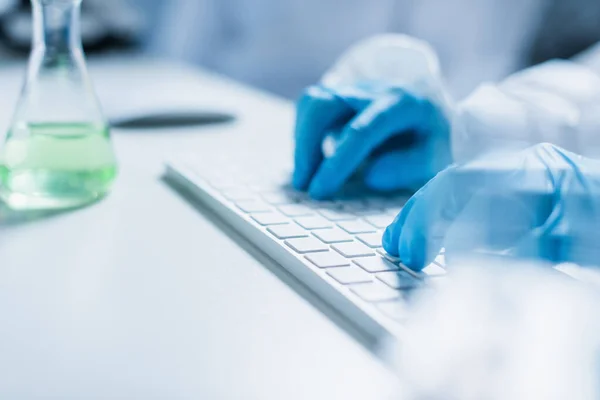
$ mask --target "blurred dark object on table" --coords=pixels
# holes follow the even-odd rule
[[[124,50],[136,47],[141,40],[145,26],[144,18],[140,11],[123,0],[86,0],[82,2],[81,23],[81,32],[84,47],[87,53],[96,53],[114,50]],[[0,46],[8,50],[16,55],[28,53],[31,47],[32,25],[31,0],[0,0]]]

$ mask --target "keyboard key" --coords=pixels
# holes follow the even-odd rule
[[[333,269],[326,272],[338,282],[343,285],[372,282],[371,276],[360,268],[353,266],[349,266],[351,267],[346,267]]]
[[[321,268],[329,268],[350,266],[350,261],[341,256],[337,253],[332,251],[326,251],[328,252],[323,252],[311,254],[304,257],[307,259],[318,267]]]
[[[297,224],[306,229],[310,230],[329,228],[333,227],[332,223],[322,217],[318,216],[312,216],[310,217],[300,217],[294,219]]]
[[[258,182],[247,182],[248,188],[253,191],[259,193],[279,193],[282,188],[278,185],[272,183],[264,181],[264,177]]]
[[[434,277],[443,276],[447,274],[447,271],[440,266],[436,263],[434,262],[423,269],[421,272],[425,275],[429,277]]]
[[[274,171],[270,169],[262,168],[257,168],[254,172],[261,177],[261,181],[266,188],[270,183],[271,189],[268,191],[276,191],[282,189],[287,189],[290,181],[290,178],[287,173],[280,171]]]
[[[349,242],[345,243],[339,243],[332,245],[332,248],[337,251],[344,256],[349,258],[358,257],[366,257],[375,255],[375,252],[373,250],[361,243],[355,242]]]
[[[358,219],[353,221],[346,221],[337,223],[337,225],[345,231],[351,234],[370,233],[377,230],[371,225],[362,220]]]
[[[311,237],[305,238],[290,239],[285,241],[285,244],[291,248],[298,253],[303,254],[315,252],[329,251],[329,247],[321,242],[315,238]]]
[[[364,210],[368,209],[367,208],[367,204],[362,200],[347,200],[345,201],[341,201],[338,203],[344,211],[350,212],[354,212]]]
[[[379,253],[379,254],[388,260],[394,263],[399,263],[400,261],[400,259],[387,253],[383,248],[381,248],[376,251]]]
[[[254,172],[245,170],[245,169],[240,170],[242,171],[238,170],[235,173],[236,178],[240,180],[240,182],[243,182],[246,186],[260,183],[262,182],[262,178],[259,173],[258,175]]]
[[[382,302],[395,300],[400,298],[400,293],[380,283],[375,282],[373,283],[359,284],[351,287],[351,291],[353,292],[365,301],[370,302]]]
[[[399,271],[395,272],[388,272],[380,273],[376,275],[378,279],[393,289],[410,289],[419,286],[420,283],[421,282],[414,277],[403,271]]]
[[[346,242],[352,242],[353,238],[345,232],[340,229],[336,227],[332,229],[325,229],[312,232],[312,234],[323,242],[327,244],[339,243]]]
[[[357,239],[371,248],[375,248],[374,249],[382,247],[382,234],[380,233],[369,233],[371,234],[367,234],[357,235],[356,237]]]
[[[270,227],[267,230],[277,238],[280,239],[287,239],[294,238],[307,237],[309,233],[300,227],[294,224],[288,224],[284,225],[278,225]]]
[[[256,198],[256,195],[251,191],[245,188],[237,188],[235,189],[230,189],[224,190],[221,194],[227,199],[231,201],[252,200]]]
[[[314,214],[314,211],[310,208],[306,206],[299,204],[294,204],[290,205],[285,205],[277,207],[283,214],[289,217],[294,217],[309,216]]]
[[[365,217],[365,220],[370,224],[377,228],[381,229],[385,228],[393,222],[394,218],[389,216],[390,215],[380,215],[376,216],[369,216]]]
[[[251,215],[251,218],[258,223],[263,226],[279,225],[291,223],[289,219],[278,213],[270,212],[268,213],[263,213],[255,214]]]
[[[320,201],[309,199],[303,202],[305,205],[314,209],[339,209],[339,207],[335,202],[331,201]]]
[[[387,260],[381,257],[369,257],[362,259],[352,261],[357,265],[362,268],[366,271],[372,273],[390,271],[395,271],[400,268]]]
[[[295,204],[297,201],[295,198],[291,197],[284,193],[280,192],[272,192],[266,193],[261,194],[261,196],[265,202],[275,206]]]
[[[334,222],[342,221],[346,221],[353,220],[357,218],[355,215],[341,211],[335,210],[325,209],[321,209],[323,210],[318,210],[319,214],[320,214],[327,219]]]
[[[367,208],[369,209],[360,210],[356,210],[352,211],[353,214],[359,216],[377,216],[382,214],[385,212],[381,209],[375,208]]]
[[[403,322],[407,320],[409,314],[409,310],[407,309],[406,304],[402,301],[394,301],[392,302],[387,302],[378,304],[377,306],[386,316],[399,322]]]
[[[261,201],[255,200],[249,200],[245,201],[239,201],[235,203],[238,208],[244,212],[249,213],[267,212],[272,211],[272,208],[267,204]]]
[[[283,189],[282,189],[285,194],[291,198],[295,199],[298,203],[301,203],[310,199],[308,193],[299,191],[293,188],[289,182],[291,181],[291,176],[286,177],[286,184]]]
[[[398,267],[410,275],[414,276],[419,279],[424,279],[428,276],[424,274],[425,273],[415,271],[413,270],[407,266],[400,262],[399,264],[398,262]]]
[[[208,178],[207,181],[212,187],[219,190],[234,189],[238,188],[240,186],[240,182],[236,180],[229,178]]]

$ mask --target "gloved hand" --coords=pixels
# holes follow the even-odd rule
[[[444,92],[441,87],[437,62],[432,50],[424,43],[408,37],[394,35],[375,38],[360,44],[346,54],[321,83],[306,90],[297,107],[295,166],[292,185],[299,190],[307,190],[312,198],[322,199],[333,196],[353,174],[362,167],[366,185],[377,190],[394,190],[404,188],[418,188],[451,162],[451,152],[449,143],[450,127]],[[340,132],[333,155],[325,157],[322,144],[332,132]]]
[[[446,248],[447,259],[457,255],[479,253],[540,259],[552,262],[574,262],[584,264],[600,264],[600,246],[597,241],[597,232],[600,226],[600,160],[586,158],[551,144],[540,144],[521,151],[484,156],[461,166],[453,165],[440,173],[410,199],[395,220],[384,232],[383,245],[387,252],[398,257],[409,267],[418,270],[430,263],[442,247]]]
[[[309,88],[299,103],[296,136],[295,169],[293,179],[294,187],[300,190],[308,190],[311,197],[321,199],[333,196],[360,166],[365,166],[364,177],[366,185],[377,190],[392,190],[404,188],[418,188],[450,163],[449,124],[439,109],[428,100],[418,97],[402,89],[371,82],[362,82],[349,87],[329,88],[321,85]],[[343,126],[334,154],[324,159],[322,147],[326,135]],[[380,154],[375,154],[377,149],[385,150]],[[397,142],[395,147],[391,142],[392,137]]]

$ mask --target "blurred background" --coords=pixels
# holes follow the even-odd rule
[[[430,41],[439,53],[444,74],[454,95],[459,98],[465,96],[482,80],[497,80],[516,70],[555,57],[568,58],[584,50],[600,40],[600,0],[265,0],[83,0],[82,30],[85,46],[90,56],[119,52],[141,53],[170,58],[196,64],[289,98],[295,98],[306,85],[316,82],[341,53],[356,41],[375,34],[387,32],[406,33]],[[29,0],[0,0],[0,56],[5,60],[26,56],[29,47],[31,27]]]

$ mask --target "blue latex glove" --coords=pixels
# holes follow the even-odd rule
[[[446,248],[447,256],[479,253],[541,259],[552,262],[575,262],[585,264],[600,264],[600,242],[596,239],[600,225],[600,161],[584,157],[550,144],[540,144],[518,152],[483,157],[461,166],[453,165],[439,174],[412,197],[384,234],[383,245],[387,252],[398,257],[408,266],[417,270],[430,263],[442,247]]]
[[[311,87],[306,90],[297,107],[295,166],[292,185],[299,190],[308,190],[310,196],[317,199],[323,199],[333,196],[360,167],[364,167],[365,184],[373,189],[383,191],[410,188],[418,188],[451,162],[451,152],[449,142],[450,126],[442,111],[428,100],[414,96],[402,89],[379,83],[371,82],[336,88],[320,85]],[[330,158],[324,158],[323,141],[332,131],[341,131],[335,152]],[[385,148],[392,138],[404,139],[404,146]]]

